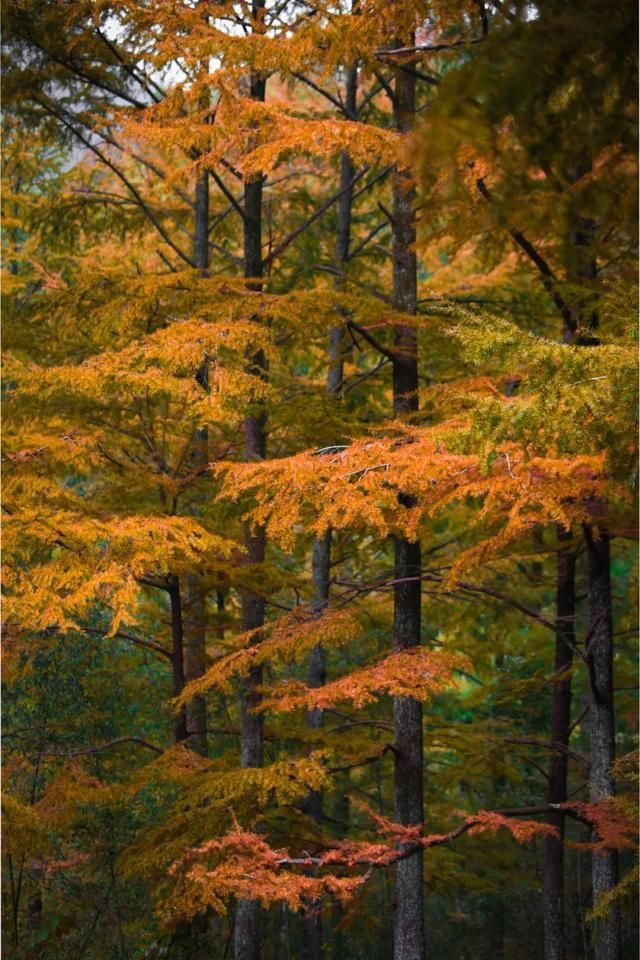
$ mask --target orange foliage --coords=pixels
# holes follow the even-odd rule
[[[592,841],[588,843],[579,843],[571,842],[572,846],[584,849],[592,849],[597,851],[635,849],[638,842],[638,815],[637,806],[627,794],[619,797],[609,797],[601,801],[592,803],[580,802],[565,803],[563,807],[574,812],[588,823],[593,830]]]
[[[294,910],[300,909],[327,893],[341,901],[349,900],[364,881],[364,876],[340,877],[330,874],[317,877],[297,873],[283,867],[293,862],[285,850],[274,849],[259,835],[236,827],[222,838],[209,841],[201,846],[190,851],[170,868],[170,875],[183,877],[189,893],[179,899],[178,904],[187,916],[195,914],[204,902],[223,912],[225,899],[231,897],[259,900],[265,906],[284,901]],[[307,856],[298,862],[311,866],[317,861]]]
[[[184,878],[184,891],[178,898],[177,907],[189,916],[209,905],[222,912],[229,898],[259,899],[265,906],[284,901],[291,909],[300,910],[327,894],[343,902],[353,897],[375,868],[389,866],[419,850],[452,842],[466,832],[474,833],[507,829],[518,842],[526,842],[540,834],[557,835],[555,828],[545,823],[508,817],[491,811],[481,811],[469,817],[457,828],[446,834],[423,835],[421,825],[405,826],[378,815],[362,804],[357,804],[378,826],[386,841],[378,842],[344,840],[316,857],[304,852],[299,856],[293,856],[286,850],[272,848],[260,835],[235,827],[222,838],[211,840],[191,850],[170,867],[170,876]],[[367,868],[366,873],[348,877],[319,872],[328,867]]]
[[[262,708],[280,712],[288,712],[301,707],[327,709],[342,701],[350,700],[356,708],[370,703],[384,695],[406,696],[422,701],[430,699],[432,695],[443,691],[454,683],[454,671],[462,669],[470,669],[469,661],[464,656],[444,651],[435,651],[419,647],[394,652],[374,665],[354,670],[345,676],[317,688],[308,688],[299,683],[285,681],[277,686],[271,697],[263,701]]]

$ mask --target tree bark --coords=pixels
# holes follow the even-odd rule
[[[245,277],[258,282],[262,276],[262,179],[258,177],[245,185],[244,212],[244,247]],[[254,688],[262,683],[262,667],[252,669],[244,685],[242,701],[242,736],[241,761],[243,766],[261,766],[263,761],[263,716],[254,714],[254,708],[261,700]],[[258,409],[245,418],[244,425],[245,449],[245,459],[249,461],[263,460],[266,453],[266,416],[263,409]],[[264,597],[250,589],[242,592],[242,627],[245,632],[260,627],[264,622],[265,604]],[[251,565],[263,563],[265,555],[265,529],[246,524],[244,539],[247,563]],[[266,377],[266,362],[262,351],[257,351],[248,358],[250,371],[259,377]],[[264,100],[265,82],[252,76],[251,85],[251,96],[258,100]],[[256,288],[259,284],[253,283],[252,288]]]
[[[615,760],[615,728],[613,682],[613,618],[610,573],[610,542],[607,530],[601,528],[596,536],[592,528],[585,524],[584,531],[587,555],[589,629],[585,652],[589,668],[591,695],[589,718],[591,756],[590,801],[597,802],[615,794],[612,768]],[[570,273],[582,283],[582,289],[573,306],[575,328],[571,333],[578,345],[598,347],[599,341],[595,333],[599,325],[597,306],[598,294],[594,287],[597,276],[597,266],[593,250],[597,225],[594,219],[575,211],[572,215],[572,263]],[[607,917],[594,927],[594,960],[618,960],[620,953],[620,933],[617,906],[613,905]],[[592,853],[592,895],[594,903],[603,895],[613,890],[618,878],[618,857],[615,851],[597,852]],[[576,163],[573,177],[576,181],[593,169],[590,156],[582,156]]]
[[[197,576],[186,576],[185,580],[186,606],[184,621],[184,676],[187,683],[202,676],[206,670],[206,595],[203,589],[201,578]],[[207,716],[206,697],[197,695],[186,703],[186,722],[188,734],[188,747],[203,756],[208,754],[207,737]]]
[[[203,676],[206,668],[206,594],[203,588],[201,577],[196,574],[185,576],[184,633],[184,661],[185,683]],[[194,262],[202,275],[207,276],[209,265],[209,176],[206,170],[198,174],[195,187],[195,227],[193,239]],[[203,756],[207,756],[207,716],[206,697],[196,696],[186,704],[186,719],[189,747]],[[208,428],[204,426],[197,429],[195,433],[191,461],[193,468],[208,463]],[[206,357],[196,375],[196,379],[203,389],[208,390]],[[199,514],[198,497],[193,512]]]
[[[344,265],[348,259],[350,242],[353,187],[354,168],[349,155],[344,151],[341,156],[340,181],[341,196],[338,202],[336,243],[335,250],[338,265]],[[321,537],[313,541],[312,554],[313,611],[315,616],[321,616],[329,603],[329,591],[332,533],[330,529]],[[331,328],[329,342],[329,361],[327,374],[326,391],[329,400],[336,398],[341,388],[344,374],[343,350],[344,346],[345,328],[343,324]],[[322,917],[319,909],[304,918],[302,927],[303,955],[306,960],[322,960]],[[308,669],[308,686],[314,688],[322,686],[326,683],[326,650],[318,643],[311,652]],[[355,115],[357,90],[357,66],[347,69],[345,89],[345,112],[351,116]],[[306,808],[309,815],[319,823],[323,817],[323,794],[319,791],[310,794],[307,800]],[[307,712],[307,724],[312,729],[319,729],[323,723],[323,711],[316,708]],[[335,286],[342,286],[339,279]]]
[[[423,824],[423,739],[421,703],[410,698],[396,697],[394,703],[395,751],[394,807],[396,821],[408,825]],[[415,248],[415,188],[412,176],[408,170],[396,167],[393,183],[393,306],[400,311],[415,316],[417,303],[417,268]],[[421,852],[397,863],[395,871],[394,914],[394,960],[423,960],[425,953],[423,908],[423,858]],[[397,649],[419,646],[421,630],[421,545],[397,536],[394,540],[394,642]],[[418,364],[416,327],[410,323],[396,328],[393,368],[393,406],[395,418],[405,417],[418,409]],[[405,134],[411,129],[415,112],[415,75],[399,67],[395,69],[393,113],[396,130]],[[409,509],[412,505],[412,499],[400,494],[400,503]]]
[[[597,539],[591,527],[585,526],[584,531],[587,550],[589,628],[585,653],[590,664],[591,684],[591,699],[589,717],[591,752],[590,801],[597,802],[614,795],[613,765],[615,758],[615,738],[613,680],[613,624],[610,573],[610,543],[607,531],[600,529]],[[620,936],[617,909],[614,905],[604,920],[596,924],[594,940],[594,960],[618,960],[620,953]],[[617,882],[617,853],[613,851],[592,853],[592,893],[594,904],[602,895],[612,891]]]
[[[262,667],[254,667],[241,683],[241,767],[259,767],[263,766],[264,750],[263,715],[254,712],[261,699],[258,689],[262,683],[263,674]],[[259,289],[263,271],[262,246],[262,179],[259,175],[245,184],[244,199],[244,277],[253,281],[250,288]],[[260,960],[260,908],[258,900],[241,900],[237,902],[234,931],[234,960]],[[266,451],[266,416],[264,410],[259,409],[246,416],[244,424],[245,446],[245,460],[252,461],[264,459]],[[244,589],[241,596],[242,626],[244,631],[260,628],[264,624],[265,608],[264,597],[253,591]],[[264,528],[246,525],[244,535],[247,564],[254,565],[264,563],[266,542]],[[255,100],[264,101],[266,81],[253,72],[250,78],[250,96]],[[249,369],[257,376],[266,377],[266,362],[261,350],[248,357]],[[258,29],[264,0],[252,0],[252,15],[254,29]]]
[[[549,781],[547,799],[549,804],[560,804],[567,800],[568,753],[561,748],[569,746],[571,711],[571,674],[566,672],[571,668],[575,641],[575,578],[576,556],[574,550],[562,550],[558,556],[556,596],[556,633],[554,670],[556,675],[552,690],[551,719],[551,742],[554,747],[549,764]],[[544,853],[543,917],[544,921],[544,960],[565,960],[564,907],[564,814],[559,810],[549,815],[548,822],[558,830],[558,838],[549,836],[545,838]],[[569,539],[570,535],[559,535],[559,539]]]
[[[184,688],[185,676],[184,672],[183,625],[180,586],[179,579],[172,574],[169,578],[169,586],[168,591],[170,603],[172,638],[172,652],[171,656],[173,683],[173,697],[178,696]],[[186,740],[188,735],[186,717],[186,710],[184,706],[175,714],[174,725],[174,739],[176,743]]]
[[[324,536],[315,540],[312,549],[313,608],[315,615],[321,615],[328,604],[332,534],[329,529]],[[336,246],[336,258],[341,264],[347,261],[349,251],[352,195],[354,189],[347,189],[353,178],[353,166],[348,155],[343,153],[341,159],[340,189],[345,190],[339,201]],[[326,392],[329,399],[336,398],[342,385],[344,366],[343,360],[344,324],[332,328],[330,332],[328,369],[327,373]],[[320,645],[312,650],[309,663],[308,686],[315,687],[324,685],[326,678],[326,653]],[[356,96],[357,68],[351,68],[348,73],[346,92],[346,107],[354,113]],[[310,710],[307,715],[309,727],[316,728],[322,725],[322,710]]]
[[[583,287],[578,296],[572,296],[563,315],[562,338],[566,345],[592,346],[597,342],[591,334],[598,326],[597,299],[592,288],[598,275],[592,249],[595,222],[573,211],[570,216],[567,274]],[[564,895],[564,814],[559,811],[550,815],[549,822],[558,829],[559,839],[545,837],[544,889],[543,894],[544,939],[545,960],[564,960],[565,952]],[[562,552],[558,557],[556,604],[557,628],[556,635],[555,672],[566,670],[571,666],[575,641],[575,552]],[[551,713],[551,740],[559,746],[567,746],[570,727],[571,675],[553,685]],[[566,752],[556,752],[551,755],[549,774],[548,803],[563,803],[566,799],[568,756]],[[582,157],[575,166],[573,176],[576,183],[592,166],[588,158]],[[564,540],[572,535],[564,534]]]

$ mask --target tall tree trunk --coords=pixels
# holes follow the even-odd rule
[[[194,248],[194,261],[201,274],[206,276],[209,268],[209,174],[205,169],[197,174],[195,189],[195,227],[193,244]]]
[[[172,652],[171,656],[173,683],[173,697],[177,696],[183,691],[185,678],[184,669],[184,653],[183,620],[179,579],[174,575],[170,575],[168,592],[170,603],[172,638]],[[186,717],[186,710],[184,706],[176,713],[174,720],[174,738],[176,743],[186,740],[188,735]]]
[[[597,802],[614,795],[615,789],[612,770],[615,757],[615,741],[613,679],[613,624],[610,573],[610,543],[607,531],[600,528],[598,539],[590,527],[584,527],[587,552],[589,627],[586,654],[590,665],[591,683],[591,699],[589,717],[591,756],[590,801]],[[618,960],[620,953],[620,939],[617,909],[614,905],[606,918],[598,923],[595,931],[594,960]],[[609,893],[617,883],[617,853],[613,851],[592,854],[592,892],[594,902],[604,894]]]
[[[589,620],[588,639],[585,652],[589,666],[591,697],[589,716],[591,759],[590,800],[595,803],[615,794],[612,769],[615,758],[615,734],[613,680],[613,618],[610,573],[610,542],[608,532],[600,527],[597,538],[592,528],[585,524],[584,533],[587,551],[588,601]],[[595,334],[599,325],[596,290],[597,266],[593,250],[597,225],[595,220],[576,211],[572,217],[572,252],[574,258],[570,275],[576,277],[582,288],[573,305],[574,323],[573,337],[578,345],[597,347],[600,342]],[[594,928],[594,960],[618,960],[620,953],[620,936],[618,912],[614,904],[608,916]],[[618,870],[617,853],[613,851],[601,852],[592,853],[592,895],[594,903],[604,894],[611,892],[617,883]],[[582,156],[576,164],[574,173],[575,181],[590,172],[592,165],[590,156]]]
[[[500,893],[492,898],[489,916],[489,951],[488,956],[493,960],[504,960],[505,956],[505,936],[506,918],[505,899],[504,894]]]
[[[331,530],[327,530],[324,536],[315,540],[312,549],[313,614],[320,617],[328,605],[331,546]],[[322,918],[319,904],[314,904],[314,909],[302,917],[302,955],[305,960],[322,960]],[[317,644],[311,651],[308,668],[308,685],[315,688],[323,686],[326,681],[326,652],[321,644]],[[306,801],[306,812],[317,822],[321,821],[323,813],[323,795],[321,791],[314,791],[309,794]],[[319,729],[323,723],[323,710],[315,708],[307,711],[306,720],[310,729]]]
[[[343,151],[341,159],[340,188],[343,192],[338,202],[338,210],[336,244],[336,259],[339,265],[345,265],[349,252],[353,187],[349,187],[354,175],[353,165],[348,154]],[[313,613],[320,617],[328,605],[330,574],[332,533],[329,528],[322,537],[315,540],[312,549]],[[329,344],[329,362],[327,374],[326,392],[330,400],[336,398],[342,385],[344,372],[343,353],[345,329],[343,325],[331,328]],[[303,919],[302,937],[304,960],[322,960],[322,917],[319,909]],[[318,643],[311,652],[308,669],[308,686],[314,688],[323,686],[326,681],[326,650]],[[357,87],[357,67],[352,67],[347,70],[345,98],[346,112],[355,115]],[[323,794],[319,791],[309,795],[307,802],[307,811],[317,822],[321,821],[323,810]],[[323,711],[316,708],[307,712],[307,724],[312,729],[319,729],[323,723]]]
[[[412,698],[396,697],[394,701],[395,753],[394,803],[396,820],[403,824],[423,824],[423,749],[422,704]],[[396,167],[393,183],[393,306],[400,311],[415,316],[417,301],[417,270],[415,247],[415,187],[411,172]],[[421,852],[397,863],[395,874],[394,913],[394,960],[423,960],[425,953],[423,907],[423,858]],[[419,646],[421,630],[421,545],[397,536],[394,540],[395,567],[394,574],[394,642],[397,649]],[[418,374],[417,335],[415,325],[408,324],[396,328],[393,368],[393,400],[394,416],[400,418],[418,410]],[[411,129],[415,112],[415,77],[410,71],[397,67],[395,71],[393,112],[396,129],[404,134]],[[400,501],[407,509],[413,505],[410,498],[400,494]]]
[[[572,549],[565,549],[558,554],[556,597],[555,677],[552,692],[551,717],[551,741],[553,750],[549,767],[548,804],[561,804],[567,800],[568,745],[570,733],[571,697],[571,669],[575,639],[575,578],[576,556]],[[549,823],[558,830],[558,838],[546,836],[544,848],[544,887],[543,892],[544,952],[545,960],[565,960],[564,907],[564,813],[555,811],[549,815]],[[559,535],[559,539],[569,539],[570,535]]]
[[[567,276],[580,286],[580,292],[571,298],[568,311],[563,316],[562,337],[566,345],[590,346],[597,343],[592,334],[598,325],[597,296],[593,288],[597,275],[596,265],[592,250],[595,222],[572,210],[570,214]],[[564,814],[559,811],[549,815],[549,822],[559,830],[559,840],[549,836],[545,840],[544,890],[543,896],[544,940],[545,960],[564,960],[565,952],[564,905]],[[558,559],[556,604],[557,627],[556,631],[555,672],[566,671],[572,664],[572,647],[575,642],[575,552],[559,552]],[[572,680],[570,675],[553,683],[551,711],[551,737],[553,744],[560,748],[568,745]],[[553,752],[549,772],[548,803],[559,803],[566,801],[568,756],[565,752]],[[584,156],[575,164],[573,179],[576,183],[591,167],[589,158]],[[564,534],[564,540],[572,535]]]
[[[200,576],[192,574],[185,577],[184,632],[184,663],[185,683],[204,675],[206,668],[206,596]],[[203,277],[207,275],[209,266],[209,175],[205,169],[197,175],[195,190],[195,227],[193,239],[194,260]],[[203,756],[207,756],[207,718],[206,697],[197,695],[186,704],[186,719],[189,747]],[[208,428],[204,426],[196,429],[191,457],[192,468],[197,469],[208,462]],[[206,360],[204,357],[202,365],[195,375],[203,389],[208,389]],[[197,516],[199,510],[197,499],[193,509]]]
[[[261,666],[252,668],[241,684],[241,767],[259,767],[263,766],[264,746],[263,716],[255,711],[261,699],[258,689],[262,685],[263,672]],[[262,177],[258,175],[244,186],[244,276],[249,280],[253,280],[252,289],[259,289],[263,271],[262,246]],[[235,960],[260,960],[260,908],[258,900],[239,900],[236,907],[234,934],[234,946]],[[245,459],[251,461],[264,459],[266,451],[266,416],[264,410],[257,409],[244,419]],[[242,616],[242,629],[246,631],[261,627],[264,623],[265,611],[264,597],[251,590],[243,590],[241,598]],[[246,525],[244,535],[247,563],[252,565],[264,562],[266,542],[264,528]],[[249,370],[257,376],[266,377],[266,360],[261,350],[248,357]],[[253,72],[250,78],[250,97],[264,102],[266,81]],[[258,28],[264,0],[252,0],[252,11],[254,29]]]
[[[189,682],[202,676],[206,670],[206,595],[203,589],[201,577],[191,575],[185,577],[186,606],[184,620],[184,670],[185,682]],[[206,697],[197,695],[186,703],[186,722],[188,734],[188,746],[203,756],[207,756],[207,716]]]

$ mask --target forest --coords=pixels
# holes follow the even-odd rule
[[[7,960],[628,960],[638,953],[637,266],[637,4],[622,0],[2,0],[3,642],[2,941]]]

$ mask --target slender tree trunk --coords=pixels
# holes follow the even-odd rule
[[[203,588],[202,578],[196,574],[185,576],[184,631],[184,661],[185,683],[204,675],[206,668],[206,594]],[[206,277],[209,266],[209,176],[206,170],[198,174],[195,187],[195,228],[193,238],[194,261],[201,274]],[[207,756],[207,718],[206,697],[196,696],[186,704],[186,718],[189,747],[203,756]],[[208,462],[208,428],[204,426],[196,429],[191,457],[192,468],[198,468]],[[202,389],[208,389],[206,357],[195,376]],[[198,497],[193,507],[196,515],[200,512]]]
[[[591,700],[589,716],[591,753],[590,801],[597,802],[614,795],[615,789],[612,770],[615,757],[615,740],[613,678],[613,624],[610,573],[610,543],[608,533],[601,528],[598,539],[591,528],[584,526],[587,551],[589,626],[586,655],[590,664],[591,682]],[[617,909],[614,905],[605,919],[599,922],[595,930],[594,960],[618,960],[620,953],[620,937]],[[592,893],[594,902],[613,889],[617,882],[617,855],[615,850],[592,854]]]
[[[183,621],[181,601],[180,583],[176,576],[171,575],[169,579],[169,593],[171,616],[172,640],[172,652],[171,656],[173,683],[173,696],[178,696],[184,688],[185,677],[184,668],[184,652]],[[175,714],[174,725],[174,738],[176,743],[186,740],[188,736],[186,718],[186,710],[184,706]]]
[[[489,957],[493,960],[504,960],[505,956],[505,937],[506,915],[504,895],[499,894],[492,900],[489,916]]]
[[[410,698],[396,697],[394,703],[395,745],[395,769],[394,792],[395,819],[402,824],[423,824],[423,736],[421,703]],[[408,315],[416,314],[417,294],[417,270],[415,248],[415,186],[410,172],[396,167],[393,184],[393,306]],[[423,858],[421,852],[398,863],[395,873],[394,914],[394,960],[423,960],[425,953],[423,908]],[[394,608],[394,642],[397,649],[415,647],[420,643],[421,625],[421,545],[397,536],[394,540],[395,565]],[[416,326],[407,324],[396,329],[393,368],[393,396],[394,416],[400,418],[418,410],[418,371]],[[411,129],[415,112],[415,76],[407,70],[396,68],[394,87],[394,118],[396,130],[404,133]],[[400,503],[409,509],[412,505],[411,498],[400,494]]]
[[[353,165],[347,153],[343,152],[341,158],[340,188],[343,192],[338,203],[338,216],[336,242],[336,258],[339,265],[344,265],[348,258],[350,239],[352,197],[353,189],[349,187],[354,175]],[[321,616],[329,603],[329,591],[332,533],[329,528],[323,536],[314,541],[312,551],[313,610],[316,616]],[[336,398],[342,385],[344,372],[343,353],[345,329],[343,324],[332,328],[330,332],[329,351],[326,391],[330,400]],[[322,917],[319,909],[303,919],[302,935],[304,960],[322,960]],[[323,686],[326,681],[326,652],[320,643],[311,650],[308,669],[308,685],[313,688]],[[351,67],[347,72],[345,98],[346,110],[355,115],[357,86],[357,67]],[[322,820],[323,806],[323,794],[319,791],[309,795],[307,802],[307,812],[318,822]],[[323,711],[316,708],[307,712],[307,724],[312,729],[319,729],[323,723]]]
[[[188,575],[185,579],[186,605],[184,623],[184,666],[185,682],[189,682],[202,676],[206,670],[206,596],[202,586],[201,577]],[[186,719],[189,747],[203,756],[207,756],[207,716],[206,697],[197,695],[186,703]]]
[[[263,715],[254,712],[261,699],[258,689],[262,683],[263,672],[261,666],[252,669],[241,685],[241,767],[259,767],[263,766],[264,748]],[[253,280],[252,289],[259,288],[263,272],[262,245],[262,179],[259,175],[245,185],[244,200],[244,275],[249,280]],[[260,908],[258,900],[239,900],[236,909],[234,935],[235,960],[260,960]],[[244,419],[245,459],[252,461],[264,459],[266,451],[266,418],[264,410],[257,409]],[[265,611],[264,597],[250,590],[244,590],[241,597],[242,615],[242,628],[246,631],[261,627],[264,623]],[[264,562],[266,542],[264,528],[246,525],[244,536],[247,564],[254,565]],[[249,369],[257,376],[266,377],[266,364],[263,352],[259,351],[248,357]],[[253,72],[250,78],[250,95],[255,100],[264,101],[266,82]],[[252,13],[255,30],[265,0],[253,0]]]
[[[257,281],[262,277],[261,228],[262,196],[262,180],[258,178],[246,184],[244,210],[244,234],[245,278]],[[254,713],[253,709],[260,701],[254,688],[262,682],[262,668],[254,668],[245,685],[242,708],[242,766],[261,766],[263,761],[262,718]],[[266,452],[266,418],[264,410],[257,409],[244,419],[245,457],[248,461],[264,460]],[[264,622],[265,603],[263,596],[247,589],[242,595],[242,626],[245,631],[262,626]],[[249,523],[245,529],[246,560],[248,564],[259,564],[265,560],[265,535],[263,527],[253,528]],[[266,377],[266,362],[262,350],[249,356],[249,369],[257,376]],[[265,84],[263,80],[251,79],[251,94],[254,99],[264,100]],[[251,288],[255,288],[260,284],[254,283]]]
[[[351,806],[350,799],[350,771],[345,771],[338,776],[332,799],[332,814],[334,821],[342,826],[343,836],[348,836],[349,830]],[[331,943],[327,945],[326,952],[333,960],[344,960],[348,955],[348,936],[344,930],[345,908],[337,899],[333,899],[331,910],[331,926],[332,932]]]
[[[575,641],[575,578],[576,556],[574,550],[562,550],[558,556],[556,599],[555,677],[552,692],[551,719],[551,741],[554,749],[551,755],[547,799],[550,804],[562,804],[567,798],[568,755],[566,749],[569,743],[571,706],[571,674],[566,672],[571,668]],[[560,810],[549,815],[549,823],[558,830],[558,838],[546,836],[544,848],[544,879],[543,902],[545,960],[565,960],[564,892],[564,815]],[[566,534],[563,539],[570,539]]]
[[[197,174],[195,189],[195,220],[194,243],[194,259],[196,266],[203,275],[207,274],[209,266],[209,173],[204,169]]]
[[[610,544],[608,532],[601,528],[596,537],[592,528],[585,524],[584,531],[587,553],[589,629],[585,652],[590,672],[591,701],[589,715],[591,758],[590,798],[593,803],[615,794],[612,769],[615,758],[615,734],[613,680],[613,618],[610,573]],[[597,276],[597,266],[593,250],[597,225],[593,219],[574,211],[572,218],[572,247],[573,260],[570,276],[575,276],[582,288],[573,306],[574,329],[570,334],[580,346],[598,347],[599,341],[595,333],[599,325],[597,305],[598,293],[594,287]],[[615,904],[605,919],[594,928],[594,960],[618,960],[620,953],[620,936],[618,912]],[[594,902],[616,886],[618,873],[617,853],[613,851],[601,852],[592,853],[592,896]],[[592,169],[591,157],[583,156],[576,164],[574,176],[576,181]]]
[[[323,537],[314,541],[312,552],[313,611],[315,616],[321,616],[329,602],[329,578],[331,547],[331,530],[327,530]],[[322,917],[319,903],[313,905],[313,909],[303,916],[301,932],[303,960],[322,960]],[[308,686],[313,687],[323,686],[326,681],[326,652],[322,645],[318,644],[311,651],[308,668]],[[309,794],[306,801],[306,812],[317,822],[321,821],[323,813],[323,795],[321,791],[314,791]],[[307,711],[306,720],[310,729],[319,729],[323,723],[323,710],[315,708]]]
[[[568,313],[563,315],[562,337],[565,344],[587,346],[597,343],[591,333],[599,324],[593,287],[597,272],[592,246],[595,223],[573,211],[570,216],[567,276],[581,287],[579,294],[572,297]],[[544,890],[543,901],[545,960],[564,960],[565,952],[564,895],[564,815],[559,811],[550,815],[549,822],[559,830],[559,840],[549,837],[545,839]],[[557,622],[555,660],[555,673],[568,670],[572,662],[572,647],[575,642],[575,552],[561,552],[558,556],[556,607]],[[556,680],[553,687],[551,711],[551,739],[558,747],[567,746],[570,727],[571,678],[569,674],[564,680]],[[549,803],[561,803],[566,800],[568,757],[566,752],[554,752],[550,761],[548,796]],[[590,170],[590,160],[584,156],[574,168],[574,182]],[[564,534],[564,540],[572,535]]]

